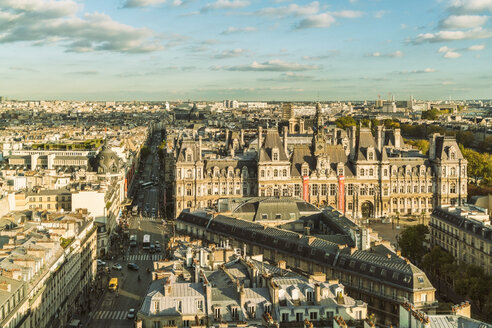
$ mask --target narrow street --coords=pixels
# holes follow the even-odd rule
[[[129,309],[135,309],[135,316],[151,281],[151,274],[153,262],[162,259],[165,255],[165,228],[159,211],[161,198],[159,189],[161,177],[159,158],[157,148],[163,136],[158,132],[153,136],[149,145],[151,152],[143,161],[133,184],[133,201],[132,206],[138,206],[138,215],[128,215],[122,224],[128,224],[128,233],[124,234],[120,232],[113,246],[114,259],[106,261],[106,266],[109,270],[101,268],[97,286],[91,301],[93,309],[83,320],[85,327],[108,328],[115,327],[134,327],[134,319],[128,318]],[[150,235],[150,243],[155,246],[157,241],[161,244],[162,251],[153,252],[143,249],[143,241],[144,235]],[[108,290],[108,283],[111,278],[118,278],[118,287],[116,291]],[[137,235],[137,247],[130,247],[129,236]],[[127,267],[130,263],[137,264],[138,270]],[[121,271],[112,267],[116,264],[121,265]]]

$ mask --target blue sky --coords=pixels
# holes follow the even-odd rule
[[[384,98],[394,95],[398,99],[407,99],[412,95],[418,99],[450,99],[492,98],[492,0],[335,0],[329,1],[265,0],[0,0],[0,95],[20,99],[129,100],[220,100],[225,99],[258,100],[374,100],[380,95]]]

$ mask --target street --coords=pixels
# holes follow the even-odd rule
[[[124,268],[120,271],[112,269],[105,281],[114,277],[118,278],[118,292],[108,291],[107,284],[103,286],[105,291],[96,308],[92,313],[92,317],[87,327],[98,327],[102,328],[117,327],[133,327],[133,320],[126,319],[129,308],[133,308],[137,311],[151,281],[151,275],[147,272],[147,268],[152,268],[153,261],[159,260],[164,256],[164,252],[152,254],[141,249],[141,243],[144,234],[150,234],[152,243],[159,241],[161,245],[165,245],[164,227],[159,219],[153,220],[146,218],[142,219],[136,218],[130,220],[130,234],[137,233],[138,246],[133,248],[127,247],[124,254],[111,261],[106,262],[110,269],[116,262]],[[127,268],[127,263],[136,263],[140,269],[136,271]],[[141,281],[137,280],[140,274]]]
[[[113,259],[105,262],[110,271],[101,270],[100,278],[96,281],[100,295],[93,298],[94,310],[90,312],[86,327],[106,328],[117,327],[134,327],[134,320],[127,318],[129,309],[134,308],[137,313],[151,281],[151,273],[154,261],[162,259],[165,255],[165,227],[159,214],[160,204],[160,192],[159,188],[162,177],[157,149],[161,139],[162,135],[158,133],[152,137],[149,147],[152,151],[143,161],[139,173],[135,178],[133,192],[133,200],[132,207],[138,205],[138,215],[127,214],[121,225],[128,224],[128,233],[119,233],[113,245]],[[143,250],[142,240],[145,234],[150,235],[150,244],[155,245],[157,240],[163,248],[161,252],[152,253],[148,250]],[[116,291],[108,290],[108,283],[111,278],[118,278],[118,287]],[[137,247],[130,247],[129,239],[131,235],[137,235]],[[138,270],[133,270],[128,267],[129,262],[138,265]],[[116,264],[120,264],[123,269],[117,270],[112,267]]]

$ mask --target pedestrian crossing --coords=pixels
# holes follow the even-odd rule
[[[155,221],[159,220],[157,218],[147,217],[143,217],[138,219],[141,221]]]
[[[124,260],[127,261],[150,261],[148,260],[157,261],[161,259],[162,259],[162,255],[160,254],[136,254],[132,255],[125,255]]]
[[[128,311],[110,311],[112,310],[106,311],[101,311],[103,310],[95,312],[94,319],[97,320],[122,320],[126,319]]]

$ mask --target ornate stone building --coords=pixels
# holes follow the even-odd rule
[[[371,128],[353,126],[345,132],[333,127],[329,132],[324,126],[318,104],[311,143],[305,143],[305,134],[297,134],[285,125],[281,139],[278,128],[268,128],[264,134],[262,127],[258,129],[258,150],[256,158],[234,157],[234,147],[228,159],[202,160],[201,141],[182,143],[176,160],[176,215],[184,208],[196,209],[212,206],[219,198],[251,196],[269,197],[273,196],[299,197],[317,206],[333,206],[350,216],[358,218],[367,218],[406,215],[429,215],[435,206],[461,204],[467,195],[467,164],[454,138],[435,134],[430,137],[430,148],[427,156],[405,145],[399,129],[385,129],[381,126],[376,126],[374,136]],[[245,147],[241,142],[237,147]]]

